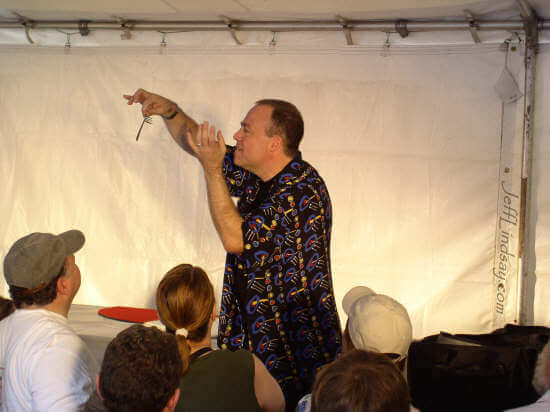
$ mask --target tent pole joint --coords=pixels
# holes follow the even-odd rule
[[[34,42],[30,35],[30,31],[33,27],[35,23],[31,20],[17,13],[13,13],[19,18],[19,23],[23,26],[27,40],[30,44],[34,44]]]
[[[353,46],[354,44],[353,39],[351,34],[352,26],[353,25],[350,25],[348,20],[343,17],[339,15],[335,16],[337,17],[342,27],[342,29],[346,38],[347,45],[349,46]]]
[[[233,39],[237,45],[242,45],[242,41],[238,38],[237,34],[238,24],[234,21],[228,17],[223,15],[220,17],[222,17],[227,27],[228,28]]]
[[[466,9],[465,11],[464,9],[464,14],[466,17],[468,21],[468,28],[473,39],[476,44],[480,44],[481,42],[478,31],[480,27],[475,17],[472,13],[472,12]]]
[[[531,7],[529,3],[525,0],[516,0],[517,5],[519,9],[523,22],[526,39],[526,46],[529,50],[531,48],[537,53],[538,51],[538,32],[544,24],[538,17],[535,11]]]

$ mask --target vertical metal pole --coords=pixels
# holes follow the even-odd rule
[[[535,257],[534,233],[531,229],[530,223],[533,217],[532,192],[532,163],[535,93],[536,59],[538,48],[538,19],[526,0],[516,0],[524,22],[524,28],[526,37],[525,54],[525,77],[523,147],[521,194],[520,223],[519,256],[521,260],[521,274],[518,279],[519,287],[518,317],[520,325],[532,324],[534,320]]]

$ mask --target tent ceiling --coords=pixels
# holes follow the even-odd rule
[[[17,20],[17,14],[33,20],[111,20],[117,17],[136,20],[219,20],[221,16],[227,16],[233,19],[242,20],[323,19],[334,19],[337,14],[349,19],[389,19],[406,18],[410,19],[464,17],[463,10],[468,9],[478,16],[496,16],[500,18],[510,18],[519,16],[516,0],[492,0],[478,1],[456,0],[342,0],[335,2],[331,0],[280,0],[276,1],[260,0],[175,0],[96,0],[92,2],[88,0],[58,0],[54,1],[32,0],[0,0],[0,20]],[[546,0],[528,0],[540,17],[550,18],[550,2]]]

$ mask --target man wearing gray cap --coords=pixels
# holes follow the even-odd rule
[[[67,316],[72,302],[80,287],[81,275],[73,254],[81,249],[85,241],[83,233],[77,230],[71,230],[61,234],[33,233],[20,239],[12,245],[4,260],[4,274],[16,311],[0,322],[0,366],[3,370],[2,387],[2,411],[76,411],[86,402],[93,387],[90,371],[94,368],[95,362],[85,344],[68,325]]]

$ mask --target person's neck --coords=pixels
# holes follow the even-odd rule
[[[53,301],[45,305],[35,305],[37,304],[29,305],[23,305],[23,309],[44,309],[61,315],[67,318],[70,307],[70,303],[68,303],[62,299],[57,298]]]
[[[188,340],[189,348],[190,346],[190,352],[193,353],[200,349],[205,348],[211,347],[211,343],[209,334],[207,333],[205,337],[200,341],[194,341]]]
[[[261,170],[255,173],[264,183],[270,180],[284,169],[290,162],[292,158],[286,155],[282,155],[282,156],[275,158],[271,161],[264,165]]]

